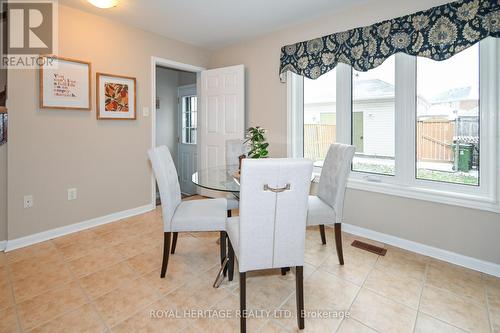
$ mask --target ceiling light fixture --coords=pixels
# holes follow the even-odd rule
[[[97,7],[105,9],[114,7],[118,4],[118,0],[88,0],[88,2]]]

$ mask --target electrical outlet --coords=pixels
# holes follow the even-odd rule
[[[147,107],[143,107],[143,115],[144,117],[148,117],[149,115],[149,108]]]
[[[34,205],[34,200],[33,195],[27,195],[25,196],[24,197],[24,208],[32,208]]]
[[[70,188],[67,190],[68,200],[68,201],[72,200],[76,200],[77,198],[77,189],[75,188]]]

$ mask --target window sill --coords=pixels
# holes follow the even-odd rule
[[[500,205],[495,199],[474,195],[458,194],[453,192],[401,185],[378,182],[372,182],[358,179],[354,179],[351,177],[348,182],[347,188],[384,194],[420,200],[475,209],[493,212],[500,213]]]

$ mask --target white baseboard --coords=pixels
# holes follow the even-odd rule
[[[45,241],[62,236],[87,229],[101,225],[117,221],[129,217],[141,214],[153,210],[156,206],[149,204],[144,206],[139,207],[99,217],[73,224],[49,230],[15,239],[5,241],[4,248],[6,252]]]
[[[342,227],[343,231],[356,235],[377,241],[434,258],[471,269],[495,276],[500,277],[500,265],[495,263],[485,261],[459,254],[446,250],[423,244],[386,234],[375,231],[350,224],[342,223]]]
[[[8,241],[0,241],[0,252],[5,251],[6,246],[6,242]]]

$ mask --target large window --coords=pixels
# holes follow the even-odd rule
[[[500,193],[498,169],[500,162],[500,144],[498,138],[500,128],[498,72],[500,68],[500,41],[488,38],[477,45],[467,49],[444,61],[438,61],[402,54],[393,55],[379,66],[366,72],[359,72],[344,64],[340,64],[333,70],[315,80],[306,79],[290,73],[288,77],[289,143],[289,156],[302,156],[314,160],[316,172],[320,172],[322,163],[329,145],[336,142],[352,144],[356,149],[348,187],[500,212],[498,193]]]
[[[316,166],[321,166],[330,145],[336,141],[336,128],[337,124],[336,117],[336,71],[335,69],[314,80],[304,78],[304,104],[303,121],[304,127],[303,131],[304,139],[303,155],[314,162]]]
[[[479,50],[480,45],[476,44],[447,60],[439,62],[424,58],[417,58],[417,92],[416,137],[416,177],[422,179],[471,185],[479,186],[479,169],[480,153],[479,144],[480,114],[479,95],[480,86],[479,73],[480,69]]]
[[[352,126],[351,141],[356,149],[352,170],[389,175],[395,175],[395,165],[394,161],[395,153],[395,59],[393,55],[381,65],[366,72],[352,71],[352,105],[351,122]]]

